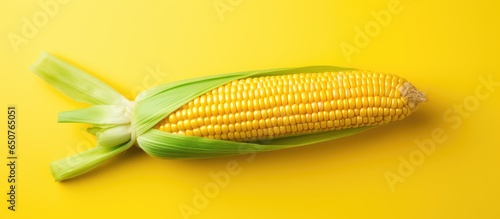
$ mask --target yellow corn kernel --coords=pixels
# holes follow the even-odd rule
[[[405,80],[393,75],[356,71],[341,72],[306,73],[276,76],[269,76],[243,79],[231,82],[210,91],[194,99],[168,116],[155,127],[159,130],[176,134],[191,135],[214,139],[225,139],[233,141],[249,141],[258,139],[282,137],[292,134],[304,134],[315,132],[376,125],[402,119],[416,109],[415,101],[411,95],[413,87]]]

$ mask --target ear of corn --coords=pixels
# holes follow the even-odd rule
[[[79,69],[57,58],[44,53],[32,69],[35,73],[65,94],[77,101],[93,104],[88,108],[59,113],[59,122],[73,122],[88,123],[94,125],[86,131],[97,136],[97,146],[89,150],[52,163],[51,168],[53,176],[57,181],[71,178],[89,171],[108,159],[126,150],[135,143],[151,156],[163,158],[178,158],[187,159],[217,157],[239,154],[251,151],[268,151],[305,145],[348,136],[370,129],[375,125],[401,119],[410,114],[426,97],[403,79],[390,75],[358,72],[348,68],[324,66],[241,72],[211,76],[169,83],[149,89],[139,94],[135,101],[129,101],[110,87]]]
[[[407,98],[401,95],[400,89],[407,83],[404,79],[392,75],[368,73],[357,71],[308,73],[240,79],[216,88],[184,105],[159,123],[156,128],[166,132],[177,134],[236,141],[245,141],[264,138],[277,138],[310,133],[320,131],[325,131],[376,125],[402,119],[411,113]]]

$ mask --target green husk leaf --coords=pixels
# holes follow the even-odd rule
[[[112,147],[101,147],[97,146],[81,153],[76,154],[57,161],[52,162],[50,166],[51,172],[53,176],[56,181],[60,181],[72,178],[88,172],[112,157],[123,152],[132,146],[134,142],[132,139],[131,141]]]
[[[121,144],[130,140],[131,136],[131,129],[130,125],[117,125],[119,126],[115,126],[103,129],[96,133],[97,141],[98,145],[106,147],[107,146],[113,146]]]
[[[47,53],[43,52],[35,64],[32,65],[31,69],[32,71],[59,91],[76,101],[94,105],[103,104],[107,105],[125,103],[129,101],[115,90],[108,85],[96,78],[88,74],[82,70],[66,62]]]
[[[267,139],[257,142],[238,142],[205,138],[193,136],[178,135],[161,131],[155,129],[151,129],[137,138],[138,144],[145,152],[154,157],[173,159],[187,159],[210,158],[241,154],[245,152],[252,151],[258,152],[275,150],[302,146],[327,141],[350,136],[367,130],[373,127],[362,127],[356,128],[321,132],[274,139]]]
[[[85,123],[99,125],[109,125],[126,124],[130,123],[130,117],[128,114],[125,106],[117,105],[97,105],[86,108],[68,111],[60,112],[58,116],[58,122],[63,123]]]
[[[112,88],[103,82],[72,65],[47,53],[43,53],[38,60],[31,68],[32,71],[59,91],[76,101],[95,105],[88,108],[69,111],[59,113],[58,122],[73,122],[88,123],[95,126],[87,129],[88,132],[97,136],[98,146],[83,152],[54,162],[50,165],[52,174],[56,181],[68,179],[82,174],[89,171],[110,158],[126,150],[135,143],[135,136],[130,127],[131,120],[130,109],[130,104],[128,100]]]

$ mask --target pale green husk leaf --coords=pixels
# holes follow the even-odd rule
[[[193,136],[183,136],[152,129],[137,138],[140,147],[151,156],[155,157],[173,159],[187,159],[210,158],[225,156],[242,154],[249,151],[256,152],[269,151],[307,145],[350,136],[367,130],[373,127],[361,127],[356,128],[334,131],[321,132],[304,135],[299,135],[285,138],[267,139],[255,142],[238,142],[204,138]]]
[[[50,165],[51,172],[55,180],[58,181],[69,179],[78,176],[87,172],[93,169],[107,160],[118,154],[122,153],[133,145],[135,141],[128,141],[128,142],[111,147],[102,147],[98,146],[90,149],[86,151],[67,157],[63,159],[52,162]]]
[[[58,122],[63,123],[85,123],[99,125],[111,125],[126,124],[130,123],[130,115],[128,115],[127,110],[125,106],[117,105],[97,105],[86,108],[75,110],[60,112],[58,116]]]
[[[127,102],[127,99],[108,85],[78,68],[56,57],[44,52],[41,55],[39,59],[31,68],[32,71],[59,91],[74,100],[80,102],[94,105],[105,104],[109,105],[112,104],[118,104]]]

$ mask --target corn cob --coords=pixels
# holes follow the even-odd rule
[[[184,105],[164,119],[155,126],[159,130],[175,134],[236,141],[253,141],[263,138],[273,138],[291,135],[307,134],[313,132],[335,130],[383,124],[402,119],[411,114],[416,105],[415,101],[423,101],[423,96],[415,97],[421,99],[409,101],[407,89],[416,90],[407,81],[399,77],[389,74],[355,71],[339,72],[308,73],[240,79],[221,86],[198,97]],[[405,95],[401,94],[406,91]]]
[[[51,163],[51,173],[57,181],[72,178],[91,170],[110,158],[136,145],[152,156],[162,158],[208,158],[240,154],[244,151],[268,151],[300,146],[341,138],[362,132],[376,126],[405,118],[415,111],[420,103],[426,101],[425,95],[405,80],[395,75],[359,71],[354,69],[328,66],[322,66],[241,72],[211,76],[164,84],[141,92],[134,101],[130,101],[109,86],[78,68],[49,54],[43,53],[39,60],[32,67],[32,71],[54,87],[74,100],[92,105],[87,108],[68,111],[59,113],[58,122],[69,122],[86,123],[94,125],[86,131],[95,135],[97,140],[97,146],[86,151]]]

